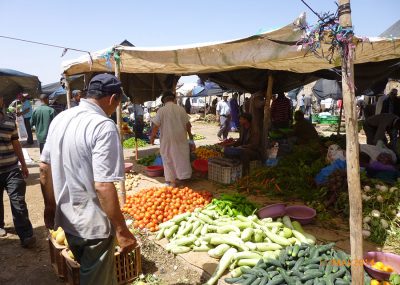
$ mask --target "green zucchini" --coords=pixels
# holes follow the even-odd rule
[[[309,279],[313,279],[321,277],[325,274],[324,273],[320,271],[316,271],[314,272],[313,272],[309,274],[305,274],[303,275],[305,276],[301,277],[301,281],[305,282],[306,281],[311,280]]]
[[[230,272],[231,274],[231,276],[232,278],[239,277],[242,275],[241,267],[238,267],[236,268]]]
[[[267,284],[268,285],[277,285],[281,284],[285,281],[283,277],[279,275],[278,276],[278,277],[269,281]]]
[[[288,285],[296,285],[296,281],[291,277],[290,277],[284,269],[278,268],[278,270],[280,273],[280,274]]]
[[[178,225],[175,225],[171,226],[172,227],[166,229],[164,233],[165,237],[168,239],[170,239],[171,238],[173,234],[177,232],[179,227]]]
[[[245,228],[241,234],[241,239],[245,242],[250,241],[254,233],[254,229],[250,228],[246,228],[246,230]]]
[[[339,278],[338,277],[335,281],[335,285],[350,285],[350,282],[346,280]]]
[[[268,265],[272,265],[278,267],[282,267],[282,265],[280,261],[279,260],[269,259],[268,259],[264,262]]]
[[[268,281],[268,277],[267,276],[263,276],[265,277],[262,277],[260,282],[259,285],[266,285]]]
[[[294,271],[298,271],[299,267],[301,266],[304,261],[304,257],[300,257],[296,262],[292,269]]]
[[[282,246],[278,244],[272,243],[255,243],[256,247],[257,250],[262,252],[269,251],[273,251],[282,249]]]
[[[225,278],[224,281],[229,284],[232,284],[237,283],[242,280],[244,279],[241,277],[233,277],[231,278]]]
[[[157,240],[161,240],[164,236],[165,228],[159,228],[161,229],[157,232],[156,239]]]
[[[261,278],[259,277],[255,279],[251,284],[252,285],[259,285],[261,281]]]
[[[293,246],[292,254],[290,254],[294,257],[296,257],[298,255],[300,248],[300,246],[298,245],[294,245],[296,246]]]

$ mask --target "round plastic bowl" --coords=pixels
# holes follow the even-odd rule
[[[394,253],[374,252],[367,252],[364,256],[364,267],[368,274],[375,279],[380,280],[389,280],[391,274],[390,272],[386,272],[373,268],[372,267],[369,263],[372,259],[376,262],[380,261],[381,262],[392,267],[395,272],[393,273],[400,273],[400,255],[392,254]]]
[[[124,166],[125,170],[125,174],[126,173],[132,170],[133,167],[133,163],[125,163]]]
[[[316,210],[312,208],[302,205],[292,205],[294,206],[290,206],[286,207],[286,215],[287,215],[292,219],[297,221],[301,223],[302,225],[311,223],[316,215]]]
[[[161,166],[149,166],[145,168],[147,176],[154,177],[158,177],[163,175],[163,167]]]
[[[197,171],[204,173],[207,173],[208,171],[208,161],[203,159],[197,159],[193,161],[193,168]]]
[[[269,218],[276,218],[281,217],[285,215],[285,211],[286,205],[283,203],[278,203],[276,204],[272,204],[264,207],[258,210],[257,214],[260,219],[271,217]]]

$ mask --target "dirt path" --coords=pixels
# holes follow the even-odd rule
[[[30,218],[34,228],[34,232],[38,240],[36,249],[24,249],[20,247],[19,240],[14,231],[8,196],[4,193],[5,219],[5,225],[8,235],[0,240],[0,284],[20,284],[45,285],[62,284],[55,275],[51,266],[46,238],[47,234],[43,221],[43,201],[39,183],[39,174],[38,169],[39,153],[38,148],[29,148],[28,152],[35,163],[29,167],[30,175],[27,181],[26,201],[28,205]],[[167,284],[201,284],[201,280],[205,278],[204,272],[195,268],[201,268],[201,266],[193,267],[185,263],[180,259],[168,254],[159,246],[152,243],[147,243],[143,249],[143,263],[144,273],[156,274]],[[318,236],[321,241],[337,241],[339,247],[349,251],[349,236],[347,228],[340,228],[333,230],[324,229],[321,225],[317,224],[305,228]],[[197,145],[213,144],[217,142],[217,134],[218,126],[200,123],[193,123],[193,133],[206,136],[206,140],[196,141]],[[207,180],[195,177],[187,186],[199,190],[206,189],[216,194],[222,192],[219,186]],[[134,170],[142,174],[139,185],[135,191],[165,182],[163,178],[148,178],[143,173],[143,167],[136,164]],[[143,157],[158,150],[158,146],[150,146],[139,150],[139,156]],[[127,161],[134,161],[134,150],[125,150],[124,154]],[[265,204],[269,202],[265,197],[249,197],[260,204]],[[373,248],[371,244],[366,243],[366,248]],[[232,137],[237,137],[237,133],[231,133]]]

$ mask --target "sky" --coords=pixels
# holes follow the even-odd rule
[[[306,12],[308,24],[315,24],[318,18],[299,0],[204,0],[200,1],[186,0],[122,0],[118,1],[92,0],[11,0],[0,0],[0,35],[47,43],[89,51],[95,51],[116,45],[126,39],[136,46],[167,46],[238,39],[284,26],[296,19],[302,12]],[[60,78],[62,61],[79,57],[82,53],[70,51],[63,57],[61,49],[14,41],[0,37],[0,68],[9,68],[36,75],[43,84],[55,82]],[[377,36],[399,19],[400,0],[351,0],[352,18],[355,33],[360,36]],[[335,1],[327,0],[305,0],[318,13],[336,11]]]

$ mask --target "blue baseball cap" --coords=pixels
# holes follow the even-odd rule
[[[93,77],[90,82],[89,85],[88,89],[88,93],[98,92],[112,94],[122,94],[121,86],[121,82],[115,76],[110,74],[104,73],[105,74],[100,74]]]

